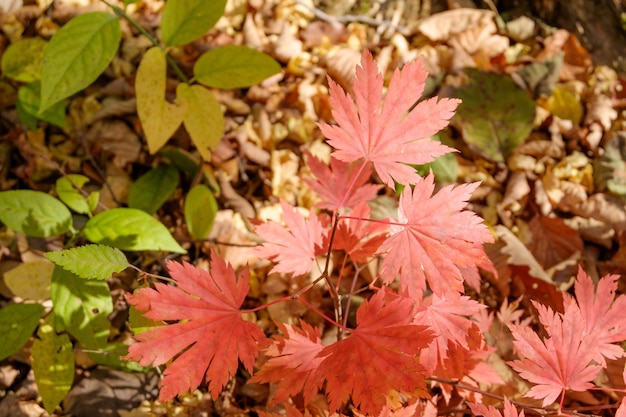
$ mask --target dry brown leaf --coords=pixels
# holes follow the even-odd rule
[[[572,217],[563,219],[564,223],[569,227],[579,232],[580,236],[585,240],[602,246],[608,249],[612,247],[615,234],[614,228],[609,224],[593,218],[587,218],[579,216]]]
[[[281,32],[274,44],[274,56],[280,61],[286,63],[293,59],[297,58],[303,51],[303,43],[296,37],[294,33],[298,29],[292,27],[288,21],[284,21],[283,23]]]
[[[495,14],[491,11],[483,9],[460,8],[458,9],[450,10],[434,14],[427,18],[421,21],[417,27],[418,31],[433,41],[438,41],[442,42],[448,40],[451,36],[483,24],[489,21],[493,21]]]
[[[354,78],[355,67],[360,62],[361,54],[355,50],[347,48],[341,48],[333,51],[324,57],[323,61],[326,66],[328,74],[334,80],[342,86],[346,91],[351,92]]]
[[[103,119],[113,117],[120,117],[125,116],[132,115],[136,114],[136,98],[132,98],[127,100],[122,101],[114,100],[109,100],[103,103],[103,107],[94,114],[91,117],[88,122],[90,124]]]
[[[547,270],[566,260],[579,258],[582,252],[583,246],[583,242],[578,232],[567,226],[561,218],[551,218],[539,215],[533,218],[528,224],[528,228],[531,235],[527,245],[537,261]]]
[[[509,264],[528,267],[530,275],[547,283],[554,284],[551,278],[545,270],[538,262],[528,248],[524,245],[520,239],[507,228],[501,225],[497,225],[495,228],[496,236],[505,243],[505,246],[501,249],[503,253],[509,256]]]
[[[90,128],[84,137],[87,141],[100,146],[102,150],[109,152],[113,155],[113,161],[119,168],[124,167],[129,163],[137,161],[141,150],[141,143],[137,134],[130,129],[127,124],[120,120],[97,120]]]
[[[503,199],[497,206],[497,211],[503,223],[509,227],[512,227],[514,216],[522,211],[526,204],[527,198],[531,190],[525,173],[518,171],[511,174],[506,185],[506,190]]]

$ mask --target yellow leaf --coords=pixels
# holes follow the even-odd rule
[[[187,100],[189,107],[184,119],[184,125],[194,143],[205,160],[210,160],[211,154],[209,150],[213,150],[219,142],[223,134],[224,126],[224,119],[221,107],[211,92],[205,87],[198,85],[191,86],[181,83],[177,88],[177,96]]]
[[[54,264],[46,260],[40,260],[21,264],[4,274],[4,282],[13,294],[24,299],[31,300],[44,300],[50,298],[50,286],[52,275],[54,268]]]
[[[583,109],[580,97],[575,93],[562,86],[558,86],[553,90],[552,94],[548,99],[548,109],[556,116],[562,119],[571,120],[574,125],[579,125],[583,115]]]
[[[153,47],[146,52],[138,68],[135,85],[137,101],[137,110],[147,141],[150,153],[153,154],[157,151],[166,143],[182,122],[187,112],[188,104],[184,98],[178,97],[174,103],[167,102],[164,97],[166,86],[166,55],[159,47]]]

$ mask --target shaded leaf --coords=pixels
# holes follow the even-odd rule
[[[60,200],[64,203],[71,209],[80,214],[86,214],[90,215],[95,209],[93,201],[94,199],[96,204],[99,198],[99,192],[91,192],[88,198],[84,196],[71,184],[73,183],[78,187],[82,187],[89,182],[89,178],[83,175],[77,174],[69,174],[59,178],[56,182],[56,192]]]
[[[120,272],[128,267],[128,263],[125,256],[117,249],[108,246],[100,245],[86,245],[82,246],[60,251],[44,253],[44,256],[52,261],[57,265],[85,279],[97,279],[101,280],[109,278],[116,272]]]
[[[155,46],[146,51],[137,71],[135,85],[137,101],[137,112],[142,125],[150,153],[154,154],[164,145],[179,127],[187,113],[188,105],[185,99],[178,96],[174,104],[167,102],[164,96],[166,87],[166,59],[165,54],[159,47]]]
[[[161,31],[163,42],[168,46],[180,46],[191,42],[203,35],[210,29],[211,29],[223,14],[226,3],[226,0],[169,0],[164,7],[161,19]]]
[[[49,107],[43,112],[39,113],[40,101],[40,83],[37,81],[18,88],[18,95],[16,105],[20,119],[29,129],[34,130],[37,128],[37,120],[41,120],[46,121],[56,126],[63,128],[65,125],[65,119],[67,102],[63,101],[57,102]]]
[[[164,225],[148,214],[141,210],[130,208],[115,208],[98,214],[89,220],[82,231],[91,242],[115,247],[122,250],[135,251],[149,250],[168,251],[178,253],[187,253],[184,249],[178,244]]]
[[[70,212],[65,205],[53,197],[43,192],[28,190],[12,190],[0,192],[0,221],[13,230],[34,237],[48,237],[60,235],[71,230],[72,217]]]
[[[130,190],[128,198],[128,206],[134,208],[142,210],[149,214],[153,214],[157,212],[162,205],[167,201],[177,188],[180,180],[180,176],[178,170],[172,165],[161,165],[149,171],[137,179]]]
[[[202,184],[198,184],[190,190],[185,200],[184,209],[184,216],[189,232],[193,238],[199,240],[206,239],[212,228],[218,209],[217,202],[211,190]]]
[[[269,77],[282,71],[280,65],[271,57],[259,51],[240,45],[228,45],[216,48],[205,53],[197,60],[194,66],[194,74],[198,82],[210,87],[215,87],[224,89],[243,88],[257,84]]]
[[[50,286],[52,275],[54,268],[54,264],[45,260],[38,260],[17,265],[19,266],[4,273],[4,282],[14,295],[29,300],[45,300],[50,298]]]
[[[469,80],[467,84],[459,90],[457,95],[463,102],[457,112],[456,121],[463,134],[463,138],[472,148],[493,161],[504,162],[514,149],[526,139],[532,130],[535,111],[535,102],[508,77],[492,73],[486,73],[473,69],[468,69]]]
[[[40,318],[44,311],[44,307],[39,304],[11,304],[0,309],[0,331],[3,341],[0,345],[0,360],[3,360],[20,350],[30,337],[37,326]]]
[[[85,88],[95,81],[98,77],[107,67],[117,52],[121,37],[120,20],[114,15],[102,12],[91,12],[74,17],[65,25],[59,29],[51,39],[45,50],[41,78],[41,105],[38,113],[43,112],[54,104]]]
[[[32,365],[39,394],[48,413],[52,414],[71,387],[74,379],[74,356],[71,342],[67,334],[57,334],[54,324],[54,315],[48,315],[40,327],[32,348],[32,354],[33,360]]]

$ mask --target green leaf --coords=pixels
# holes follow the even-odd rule
[[[185,127],[191,138],[204,160],[211,161],[211,154],[210,150],[214,150],[221,139],[224,131],[224,118],[221,107],[219,103],[211,92],[203,86],[197,85],[190,86],[184,83],[180,83],[177,88],[177,96],[185,98],[190,105],[183,121]]]
[[[520,89],[509,77],[491,73],[486,73],[470,68],[467,73],[470,77],[467,85],[458,91],[458,96],[463,102],[459,107],[455,117],[457,124],[462,131],[464,139],[470,147],[487,158],[497,162],[504,162],[514,149],[526,139],[532,130],[535,111],[535,103],[524,90]]]
[[[598,156],[594,162],[594,179],[595,185],[598,191],[603,191],[608,189],[611,193],[621,196],[626,196],[626,133],[621,130],[611,133],[604,147],[604,152]]]
[[[184,249],[179,245],[162,223],[143,211],[131,208],[116,208],[98,214],[89,220],[83,230],[86,237],[93,242],[115,247],[123,250],[132,251],[154,250],[161,251],[168,251],[176,253],[187,253]]]
[[[227,0],[168,0],[165,5],[162,15],[161,24],[161,30],[163,42],[168,46],[177,46],[187,44],[197,39],[211,29],[223,14]]]
[[[83,196],[74,186],[75,185],[82,188],[85,184],[89,182],[89,178],[83,175],[77,174],[69,174],[59,178],[56,182],[56,192],[60,200],[77,213],[91,215],[94,208],[93,203],[89,200],[93,195],[97,200],[99,197],[99,192],[91,192],[88,197]]]
[[[161,206],[165,203],[174,192],[178,186],[180,179],[179,171],[172,165],[162,165],[149,171],[138,179],[132,186],[129,193],[128,202],[129,207],[139,209],[151,214],[156,213]]]
[[[43,192],[28,190],[12,190],[0,192],[0,221],[13,230],[34,237],[47,237],[58,236],[71,230],[72,217],[70,212],[65,205],[53,197]]]
[[[96,279],[103,280],[111,277],[113,273],[122,271],[128,267],[128,263],[124,254],[117,249],[108,246],[100,245],[87,245],[65,250],[45,253],[44,256],[59,266],[85,279]]]
[[[419,174],[424,177],[426,176],[432,171],[438,184],[455,184],[458,176],[458,162],[455,153],[449,153],[437,158],[432,163],[415,166]],[[431,137],[432,140],[438,140],[444,144],[451,147],[455,146],[447,130],[439,132]]]
[[[226,89],[247,87],[256,84],[281,71],[280,65],[271,57],[259,51],[239,45],[227,45],[210,50],[201,56],[194,65],[194,75],[198,82],[208,86]]]
[[[73,18],[64,26],[59,29],[51,39],[45,50],[41,78],[42,88],[40,113],[56,103],[87,87],[94,82],[107,67],[117,53],[121,37],[120,20],[114,15],[102,12],[92,12],[83,14]]]
[[[32,130],[37,129],[37,119],[46,121],[56,126],[63,128],[65,123],[67,101],[60,101],[54,104],[42,113],[38,113],[40,102],[40,83],[37,81],[18,88],[17,108],[20,119],[26,126]]]
[[[128,345],[121,342],[109,342],[106,346],[97,350],[90,350],[88,353],[89,357],[98,365],[103,365],[112,368],[128,372],[147,372],[151,367],[142,367],[137,362],[120,359],[128,354]]]
[[[113,305],[110,290],[105,281],[86,280],[69,271],[57,266],[53,273],[51,285],[51,294],[54,314],[57,319],[56,323],[59,330],[66,330],[87,348],[92,349],[104,348],[108,342],[110,324],[107,317],[113,312]]]
[[[148,318],[144,316],[145,311],[140,311],[136,309],[134,305],[129,305],[129,326],[135,336],[139,334],[157,327],[163,326],[165,322],[159,321],[155,321]]]
[[[7,77],[20,82],[29,83],[40,79],[44,50],[47,44],[46,41],[40,38],[27,38],[11,44],[2,54],[1,67],[2,73]]]
[[[14,268],[4,273],[4,282],[13,294],[24,299],[31,300],[44,300],[50,298],[50,287],[51,279],[54,268],[54,264],[42,259],[21,264]]]
[[[38,304],[13,304],[0,309],[0,333],[2,336],[2,343],[0,343],[0,360],[4,360],[11,355],[19,351],[28,340],[35,329],[44,311],[43,305]]]
[[[74,378],[74,356],[71,342],[67,334],[57,334],[54,325],[54,315],[48,315],[40,327],[32,348],[32,365],[39,394],[47,412],[52,414],[70,389]]]
[[[193,238],[198,240],[205,239],[211,231],[218,210],[218,206],[213,194],[208,187],[200,184],[193,187],[188,194],[184,206],[184,217],[190,233]]]

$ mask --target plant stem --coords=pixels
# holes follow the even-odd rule
[[[113,5],[106,0],[99,0],[103,3],[110,7],[117,16],[126,20],[142,34],[149,39],[151,43],[155,46],[160,46],[159,41],[155,38],[125,12],[125,10]],[[166,53],[166,59],[171,68],[175,71],[177,75],[183,82],[188,83],[188,80],[178,65],[171,56]]]

